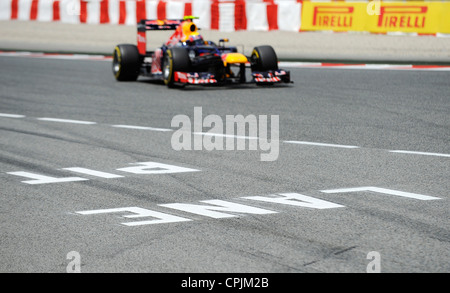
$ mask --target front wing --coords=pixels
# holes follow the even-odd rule
[[[253,80],[255,83],[264,84],[287,83],[291,83],[290,76],[290,72],[282,69],[280,70],[275,70],[260,72],[252,72],[252,76]]]
[[[292,83],[290,76],[290,72],[282,69],[278,70],[274,70],[259,72],[251,72],[252,80],[248,82],[242,82],[242,80],[238,78],[234,78],[228,77],[223,80],[218,80],[216,76],[212,73],[208,72],[186,72],[174,71],[174,82],[181,84],[204,85],[215,85],[224,84],[245,83],[268,84]]]
[[[174,82],[185,84],[216,84],[219,82],[218,81],[214,75],[214,74],[207,72],[183,72],[175,71],[174,74]]]

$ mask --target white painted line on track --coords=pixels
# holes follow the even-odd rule
[[[78,124],[90,125],[97,124],[96,122],[87,121],[75,120],[66,119],[54,118],[50,118],[45,117],[41,118],[37,118],[37,120],[53,122],[69,123]]]
[[[95,176],[98,177],[109,179],[114,178],[121,178],[125,176],[110,173],[93,170],[85,168],[76,167],[72,167],[70,168],[63,168],[63,170],[66,170],[78,173]]]
[[[242,136],[234,135],[220,134],[216,133],[202,132],[195,132],[192,134],[197,135],[213,136],[226,137],[241,139],[259,139],[259,137]]]
[[[44,121],[54,122],[69,123],[80,124],[89,125],[93,125],[97,124],[97,122],[87,121],[78,120],[64,119],[58,118],[42,117],[40,118],[36,118],[37,120]],[[131,129],[142,130],[158,131],[163,132],[169,132],[173,131],[172,129],[162,128],[149,127],[130,125],[111,125],[112,127],[121,128]],[[0,113],[0,117],[11,118],[24,118],[27,116],[23,115],[13,114],[4,113]]]
[[[0,113],[0,117],[11,118],[24,118],[27,116],[22,115],[12,114]]]
[[[381,70],[407,70],[430,71],[450,71],[450,66],[442,65],[411,65],[381,64],[345,64],[310,62],[294,62],[283,61],[279,62],[279,67],[294,68],[320,68],[343,69]],[[60,54],[37,52],[20,52],[0,51],[0,56],[13,57],[38,58],[52,59],[75,60],[102,61],[111,62],[112,58],[111,56],[103,55],[75,54]]]
[[[103,61],[111,61],[111,58],[101,55],[88,55],[80,54],[77,54],[73,55],[54,55],[56,56],[48,55],[44,55],[41,57],[45,58],[54,59],[75,60],[84,60]]]
[[[396,153],[411,154],[422,155],[435,156],[446,157],[450,157],[450,154],[437,153],[421,152],[414,151],[396,150],[391,150],[388,152]]]
[[[142,130],[158,131],[165,132],[174,131],[171,129],[160,128],[148,127],[141,126],[127,125],[111,125],[112,127],[121,128],[131,129]]]
[[[346,64],[324,63],[310,62],[312,63],[304,62],[279,62],[279,67],[294,68],[316,68],[339,69],[351,69],[374,70],[408,70],[431,71],[450,71],[450,66],[436,65],[411,65],[379,64]]]
[[[127,207],[123,208],[104,209],[85,211],[80,211],[74,212],[83,215],[90,215],[110,213],[121,213],[125,212],[132,213],[131,215],[125,215],[121,217],[128,218],[137,218],[148,217],[157,218],[153,220],[139,221],[122,223],[123,225],[130,226],[139,226],[143,225],[156,224],[171,223],[193,221],[190,219],[184,218],[164,213],[159,212],[137,207]]]
[[[337,189],[325,190],[321,190],[321,192],[326,193],[339,193],[362,192],[367,191],[374,192],[389,195],[391,195],[409,198],[421,200],[436,200],[440,199],[440,198],[419,194],[406,192],[395,190],[383,188],[375,187],[368,187],[347,188]]]
[[[282,143],[318,146],[352,149],[357,149],[362,147],[357,146],[347,145],[333,144],[316,142],[302,141],[297,141],[287,140]],[[43,117],[35,119],[42,121],[68,123],[90,125],[94,125],[98,122],[64,119],[56,118]],[[164,132],[170,132],[174,130],[170,129],[130,125],[110,125],[111,127],[128,129],[143,130],[155,131]],[[256,140],[260,139],[259,137],[243,136],[222,134],[218,133],[202,132],[193,132],[194,135],[214,136],[227,137],[239,139],[243,139]],[[450,154],[439,153],[421,152],[416,151],[396,150],[387,150],[388,152],[395,153],[405,154],[422,155],[433,156],[446,157],[450,157]],[[0,117],[11,118],[25,118],[25,115],[16,114],[0,113]],[[115,178],[114,176],[109,178]]]
[[[320,143],[316,142],[298,141],[283,141],[284,143],[295,144],[309,145],[318,146],[330,147],[341,148],[347,148],[352,149],[361,148],[358,146],[344,145],[334,144]]]
[[[318,62],[288,62],[280,61],[282,62],[278,62],[279,66],[284,67],[318,67],[322,66],[322,63]]]
[[[0,56],[11,57],[18,57],[39,58],[52,59],[75,60],[79,60],[102,61],[111,61],[113,57],[109,56],[101,55],[78,54],[63,54],[51,53],[29,52],[10,52],[0,51]]]
[[[36,184],[61,183],[64,182],[70,182],[83,181],[90,180],[88,179],[77,177],[69,177],[59,178],[48,176],[38,174],[29,172],[20,171],[18,172],[8,172],[7,174],[29,178],[33,179],[35,180],[22,181],[23,183],[35,185]]]

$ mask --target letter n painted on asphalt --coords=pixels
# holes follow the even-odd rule
[[[237,217],[236,215],[225,213],[226,212],[249,214],[272,214],[277,212],[269,210],[229,202],[220,200],[206,200],[200,202],[211,204],[213,205],[207,205],[185,204],[181,203],[165,204],[159,205],[161,206],[182,211],[195,214],[218,219],[219,218],[226,218]]]
[[[274,203],[295,206],[305,207],[317,209],[328,209],[333,208],[344,207],[344,206],[327,201],[308,196],[296,193],[284,193],[267,197],[260,196],[242,197],[245,199]]]

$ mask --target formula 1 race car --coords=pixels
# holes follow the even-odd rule
[[[162,80],[170,88],[189,84],[202,85],[217,85],[251,83],[266,85],[280,83],[290,83],[290,72],[279,68],[277,56],[272,46],[258,46],[253,49],[251,56],[246,56],[238,52],[236,47],[224,46],[228,39],[220,39],[218,45],[211,41],[207,41],[199,34],[197,26],[193,21],[196,17],[189,16],[179,20],[141,20],[137,25],[137,46],[132,44],[120,44],[115,47],[113,54],[113,73],[117,81],[135,81],[140,75],[155,80]],[[147,43],[146,32],[152,30],[175,30],[166,43],[154,51],[147,51],[146,47]],[[246,68],[251,68],[251,81],[247,82],[246,73]]]

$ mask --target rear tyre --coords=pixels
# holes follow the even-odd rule
[[[261,46],[255,47],[252,53],[250,58],[251,62],[252,71],[261,71],[278,70],[278,59],[276,54],[274,50],[271,46],[265,45],[267,46]]]
[[[115,47],[113,55],[113,65],[112,67],[115,78],[119,81],[136,81],[139,75],[140,63],[140,58],[137,46],[129,44],[120,44]]]
[[[185,72],[189,72],[191,65],[190,58],[186,49],[178,47],[174,47],[167,50],[164,56],[163,61],[163,75],[164,83],[170,88],[176,87],[174,79],[174,75],[175,71]]]

